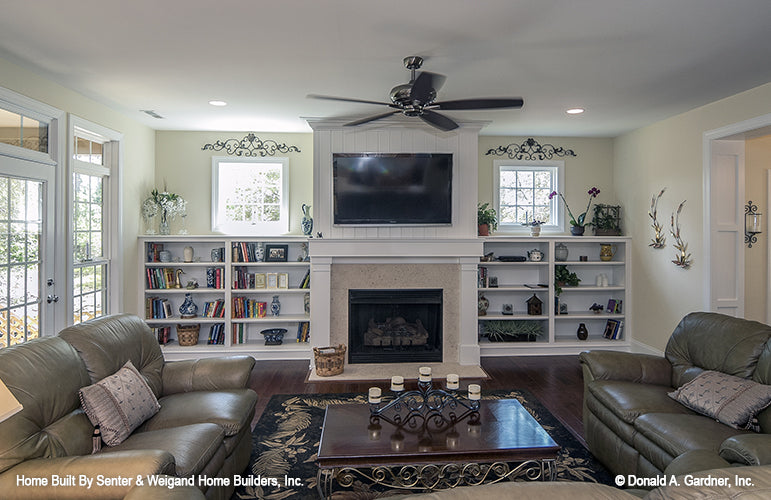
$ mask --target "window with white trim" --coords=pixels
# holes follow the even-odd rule
[[[499,231],[523,231],[528,228],[523,225],[536,219],[543,222],[542,229],[546,230],[561,231],[565,226],[559,210],[558,197],[549,200],[549,193],[561,190],[564,162],[549,162],[521,163],[499,160],[494,163],[494,203],[498,216]]]
[[[213,157],[212,230],[228,234],[245,234],[257,232],[261,234],[283,234],[288,232],[288,158],[251,158]]]

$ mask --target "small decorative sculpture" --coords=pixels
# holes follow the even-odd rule
[[[179,310],[181,318],[193,318],[197,316],[198,307],[193,301],[191,293],[186,293],[184,302],[180,305]]]
[[[692,263],[691,254],[687,252],[687,244],[682,240],[680,232],[679,216],[686,201],[685,199],[678,207],[676,214],[674,212],[671,217],[671,233],[676,242],[674,246],[678,252],[672,262],[676,265],[684,269],[689,269]]]
[[[653,220],[652,226],[655,232],[655,236],[649,246],[659,249],[664,247],[666,238],[663,234],[663,229],[657,219],[657,207],[659,200],[665,191],[666,187],[660,191],[658,195],[652,197],[651,204],[651,208],[647,215]]]
[[[174,288],[182,288],[181,279],[180,275],[185,273],[182,269],[177,269],[175,274],[176,276],[174,286]]]
[[[270,305],[271,314],[274,316],[279,316],[281,306],[278,295],[274,295],[272,299],[271,306]]]

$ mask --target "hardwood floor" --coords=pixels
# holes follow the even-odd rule
[[[482,366],[491,378],[481,381],[484,390],[505,389],[527,389],[578,439],[585,444],[583,436],[582,411],[583,386],[581,369],[577,356],[529,356],[525,357],[494,357],[482,358]],[[251,375],[250,386],[259,395],[254,422],[258,420],[271,396],[275,394],[316,393],[340,393],[353,392],[366,393],[372,382],[327,382],[307,383],[308,361],[258,361]]]

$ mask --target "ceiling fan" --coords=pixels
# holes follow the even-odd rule
[[[395,86],[390,93],[391,103],[314,94],[307,95],[309,98],[338,101],[362,103],[387,106],[395,110],[346,123],[345,126],[356,126],[388,117],[400,113],[410,117],[418,117],[430,125],[444,131],[456,129],[459,125],[452,119],[433,110],[475,110],[486,109],[519,108],[523,107],[523,99],[519,97],[511,98],[475,98],[436,102],[437,92],[447,78],[442,75],[425,71],[416,72],[422,65],[424,59],[419,56],[410,56],[403,59],[405,67],[411,71],[411,78],[409,83]]]

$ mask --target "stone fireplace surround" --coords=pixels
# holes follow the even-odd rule
[[[443,363],[450,365],[464,365],[479,366],[480,358],[477,337],[477,268],[482,249],[481,243],[475,239],[389,240],[312,239],[310,243],[312,295],[311,299],[312,345],[317,347],[334,346],[348,343],[348,289],[370,289],[439,288],[443,290]]]

